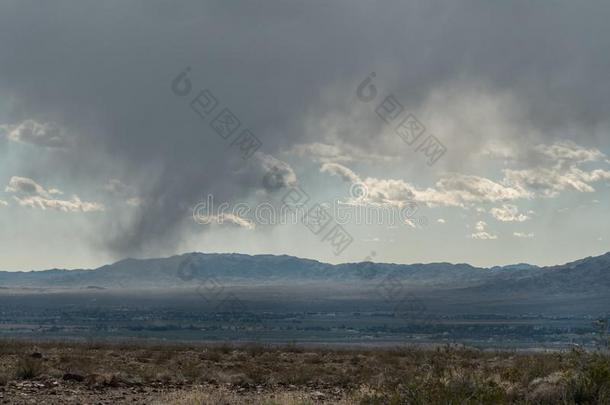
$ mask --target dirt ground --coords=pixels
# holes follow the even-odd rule
[[[518,404],[610,404],[610,358],[605,354],[574,350],[567,352],[543,353],[493,352],[465,348],[447,347],[431,349],[404,348],[386,349],[311,348],[292,346],[276,347],[257,345],[232,346],[228,345],[175,345],[88,343],[43,343],[0,341],[0,403],[9,404],[218,404],[289,405],[331,404],[358,404],[363,405],[460,403],[465,404],[495,403]]]

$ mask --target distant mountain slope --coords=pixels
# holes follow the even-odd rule
[[[548,294],[582,293],[605,292],[610,293],[610,252],[600,256],[585,258],[562,265],[539,268],[535,271],[529,271],[525,277],[504,277],[500,283],[498,279],[489,280],[481,285],[470,289],[474,292],[485,292],[495,294],[501,293],[503,294],[517,292],[541,292]]]
[[[407,265],[365,262],[334,265],[290,256],[188,253],[183,255],[154,259],[128,259],[92,270],[53,270],[30,272],[0,272],[0,287],[46,287],[167,288],[191,285],[211,278],[226,283],[271,283],[312,282],[379,283],[385,280],[415,287],[452,288],[465,288],[478,293],[511,293],[516,291],[579,292],[610,290],[610,253],[597,257],[590,257],[563,265],[541,268],[525,264],[489,268],[480,268],[465,264],[436,263]]]
[[[128,259],[92,270],[52,270],[36,272],[0,272],[0,286],[54,287],[64,286],[137,287],[169,287],[185,285],[194,281],[213,278],[227,282],[248,282],[265,283],[299,281],[323,281],[356,282],[366,280],[381,280],[391,275],[396,278],[420,285],[451,285],[455,283],[462,285],[475,285],[492,274],[486,269],[477,268],[464,264],[454,265],[446,263],[405,265],[373,263],[369,262],[334,265],[290,256],[191,253],[182,255],[158,259]]]

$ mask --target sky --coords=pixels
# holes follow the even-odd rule
[[[36,270],[52,268],[92,268],[128,257],[159,257],[193,251],[294,255],[333,263],[366,261],[405,263],[448,262],[488,266],[526,262],[539,265],[557,264],[610,251],[610,139],[610,3],[600,2],[368,1],[348,0],[295,2],[251,1],[184,1],[179,4],[159,1],[52,2],[4,1],[0,11],[0,270]]]

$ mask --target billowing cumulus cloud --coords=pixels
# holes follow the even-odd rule
[[[520,187],[527,187],[537,192],[542,195],[550,197],[556,196],[561,192],[567,190],[572,190],[580,192],[593,192],[595,189],[592,183],[610,180],[610,171],[601,169],[597,169],[590,171],[584,171],[575,166],[563,167],[559,165],[551,168],[543,167],[538,167],[530,169],[516,170],[505,170],[505,183]]]
[[[326,163],[322,165],[320,171],[324,173],[325,172],[334,175],[338,176],[344,180],[344,181],[354,183],[358,183],[363,182],[358,175],[348,168],[340,164],[336,163]]]
[[[360,185],[365,189],[363,198],[357,195],[352,197],[363,203],[382,205],[386,204],[400,206],[411,201],[425,204],[429,206],[445,206],[466,207],[475,203],[505,201],[530,197],[529,193],[524,190],[511,188],[482,177],[457,174],[447,175],[439,180],[434,187],[424,189],[418,188],[404,180],[396,179],[381,179],[369,177],[362,179],[358,175],[348,168],[339,164],[329,164],[322,165],[322,171],[338,176],[355,186]]]
[[[369,178],[362,179],[354,172],[350,169],[338,163],[325,163],[321,168],[321,172],[326,173],[340,177],[342,180],[351,184],[350,191],[350,196],[346,203],[357,205],[388,206],[401,207],[414,199],[414,188],[409,184],[401,180]]]
[[[598,162],[603,165],[606,156],[599,150],[595,148],[585,148],[572,141],[562,141],[549,145],[537,145],[527,157],[530,167],[523,169],[504,169],[504,182],[513,186],[528,188],[540,195],[548,197],[556,196],[561,192],[567,190],[574,190],[580,192],[595,192],[594,183],[610,181],[610,171],[605,168],[598,168],[586,170],[581,167],[586,163]]]
[[[495,207],[490,210],[490,214],[496,219],[503,222],[522,222],[528,220],[530,217],[526,214],[520,212],[517,206],[509,204],[505,204],[500,207]]]
[[[14,193],[22,195],[36,195],[47,198],[51,195],[45,188],[41,186],[31,179],[17,176],[12,176],[8,184],[5,189],[6,192]]]
[[[0,126],[0,130],[4,131],[8,139],[12,141],[31,144],[44,147],[55,148],[59,148],[68,146],[68,140],[60,127],[53,123],[40,123],[30,119],[24,121],[17,125],[4,125]]]
[[[105,207],[102,203],[82,201],[77,195],[73,195],[70,200],[66,200],[53,198],[53,194],[64,194],[56,189],[47,190],[32,179],[22,177],[12,176],[4,191],[14,194],[13,198],[21,206],[40,209],[42,210],[51,209],[67,212],[89,212],[104,211]]]
[[[572,142],[560,142],[548,146],[540,144],[534,148],[535,154],[527,153],[527,156],[513,155],[519,164],[526,164],[523,159],[535,158],[538,163],[533,167],[525,169],[502,169],[503,176],[498,182],[486,177],[456,173],[443,174],[433,187],[419,188],[403,180],[393,179],[363,178],[344,165],[337,163],[323,163],[321,171],[338,176],[352,185],[361,184],[367,189],[366,198],[362,202],[399,205],[410,200],[432,206],[450,206],[468,208],[475,204],[505,202],[543,197],[556,197],[560,192],[570,190],[581,192],[594,192],[593,183],[610,180],[610,171],[603,169],[584,170],[579,167],[582,163],[599,161],[606,156],[597,149],[585,149]],[[493,208],[489,211],[496,219],[507,222],[512,221],[522,222],[530,217],[526,214],[520,213],[515,205],[505,204],[500,207]]]
[[[475,228],[476,232],[472,233],[469,237],[473,239],[484,240],[494,240],[498,238],[496,234],[492,234],[486,231],[487,225],[488,224],[484,221],[479,221],[475,224]]]
[[[289,187],[293,187],[297,185],[297,177],[294,171],[290,165],[270,155],[262,154],[263,153],[256,155],[259,160],[260,158],[261,168],[263,172],[262,176],[263,180],[262,184],[266,190],[272,192]]]
[[[195,220],[198,224],[205,225],[209,225],[213,224],[220,225],[231,225],[250,230],[256,229],[256,224],[252,221],[246,218],[241,217],[235,214],[229,213],[219,213],[221,214],[209,215],[195,215]]]

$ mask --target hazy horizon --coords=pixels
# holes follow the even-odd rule
[[[310,257],[298,256],[282,254],[268,254],[264,253],[250,254],[238,252],[211,252],[191,251],[178,253],[174,255],[158,257],[129,257],[106,263],[93,267],[75,267],[71,268],[53,267],[34,269],[20,269],[10,270],[0,269],[0,271],[17,272],[42,271],[54,269],[67,270],[94,270],[104,266],[118,263],[127,260],[146,260],[163,259],[190,254],[207,254],[230,255],[234,254],[238,255],[255,256],[288,256],[306,260],[313,260],[333,265],[340,264],[360,263],[369,261],[374,263],[383,264],[390,264],[409,265],[424,264],[447,263],[454,265],[465,264],[478,268],[491,268],[496,266],[501,267],[520,264],[526,264],[539,267],[557,266],[562,265],[590,257],[602,256],[610,252],[606,252],[590,256],[574,258],[565,262],[560,262],[543,265],[521,261],[521,262],[502,263],[489,266],[479,266],[466,262],[453,262],[441,261],[419,262],[387,262],[374,260],[373,257],[368,260],[363,260],[359,262],[340,261],[336,262],[325,261]]]

